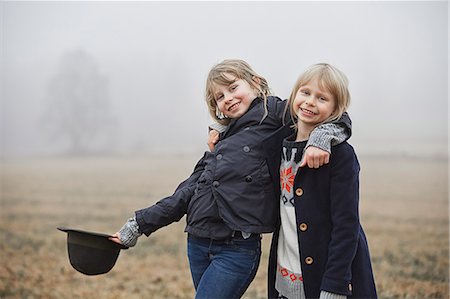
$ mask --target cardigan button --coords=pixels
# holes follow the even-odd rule
[[[248,183],[252,182],[252,176],[249,175],[245,177],[245,181]]]
[[[306,223],[301,223],[299,226],[300,231],[305,232],[306,231],[308,227]]]
[[[244,146],[243,149],[244,152],[249,152],[250,151],[250,147],[248,146]]]
[[[311,265],[313,262],[313,258],[311,257],[307,257],[305,258],[305,262],[307,265]]]
[[[218,187],[220,185],[219,181],[214,181],[212,185],[214,186],[212,187]]]
[[[217,154],[216,158],[217,160],[221,160],[223,156],[221,155],[223,154]]]
[[[298,188],[295,190],[295,194],[300,197],[301,195],[302,197],[303,192],[304,191],[300,188]]]

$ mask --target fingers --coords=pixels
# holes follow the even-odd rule
[[[306,159],[304,157],[303,160],[301,162],[300,167],[303,167],[307,165]]]
[[[108,239],[116,243],[121,244],[123,243],[120,240],[120,234],[117,232],[110,237]]]
[[[308,165],[309,168],[314,168],[316,169],[324,165],[329,163],[330,155],[328,152],[315,147],[309,146],[306,150],[304,154],[303,160],[300,165],[300,167],[304,167],[304,166]]]
[[[216,145],[219,140],[218,136],[217,138],[210,138],[207,143],[208,146],[211,152],[213,152],[215,148],[215,143]]]
[[[321,157],[319,156],[314,156],[313,159],[312,168],[318,168],[322,165],[320,163],[321,161]]]
[[[219,136],[219,132],[215,130],[211,130],[209,131],[209,135],[210,139],[212,137],[217,137]]]
[[[121,244],[123,243],[119,240],[121,239],[115,238],[110,238],[108,239],[116,243]]]
[[[211,130],[209,133],[209,136],[207,144],[211,152],[214,151],[215,145],[219,140],[219,132],[215,130]]]
[[[308,167],[311,168],[319,168],[323,163],[321,165],[321,157],[319,156],[310,156],[308,160]]]

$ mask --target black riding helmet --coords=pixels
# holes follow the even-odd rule
[[[108,239],[111,235],[68,228],[58,227],[59,230],[67,233],[67,245],[69,258],[70,262],[74,269],[86,275],[97,275],[109,272],[113,267],[119,255],[121,249],[128,249],[128,247],[114,242]]]

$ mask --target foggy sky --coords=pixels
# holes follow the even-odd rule
[[[68,145],[62,140],[51,140],[39,122],[45,110],[49,81],[55,76],[64,54],[82,50],[93,58],[100,73],[107,78],[111,112],[118,120],[113,151],[123,153],[145,151],[201,152],[206,149],[207,127],[211,121],[204,100],[205,79],[210,68],[225,58],[243,58],[260,74],[265,77],[276,95],[287,98],[294,83],[301,72],[314,63],[327,62],[339,67],[349,77],[352,100],[349,112],[353,122],[353,135],[350,141],[359,152],[440,154],[446,156],[448,123],[448,2],[172,2],[24,2],[2,1],[0,5],[1,29],[1,139],[3,155],[56,154]]]

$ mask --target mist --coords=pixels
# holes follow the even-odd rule
[[[349,111],[353,124],[353,134],[350,140],[360,154],[385,154],[447,157],[448,132],[448,2],[122,2],[26,2],[4,1],[0,3],[1,31],[1,155],[6,156],[54,155],[71,152],[75,136],[80,136],[80,148],[92,153],[126,154],[166,152],[173,153],[200,153],[206,149],[207,128],[211,121],[204,99],[205,80],[210,67],[224,59],[235,58],[244,59],[260,74],[267,79],[275,95],[287,99],[297,78],[308,66],[320,62],[328,62],[340,68],[349,78],[352,101]]]

